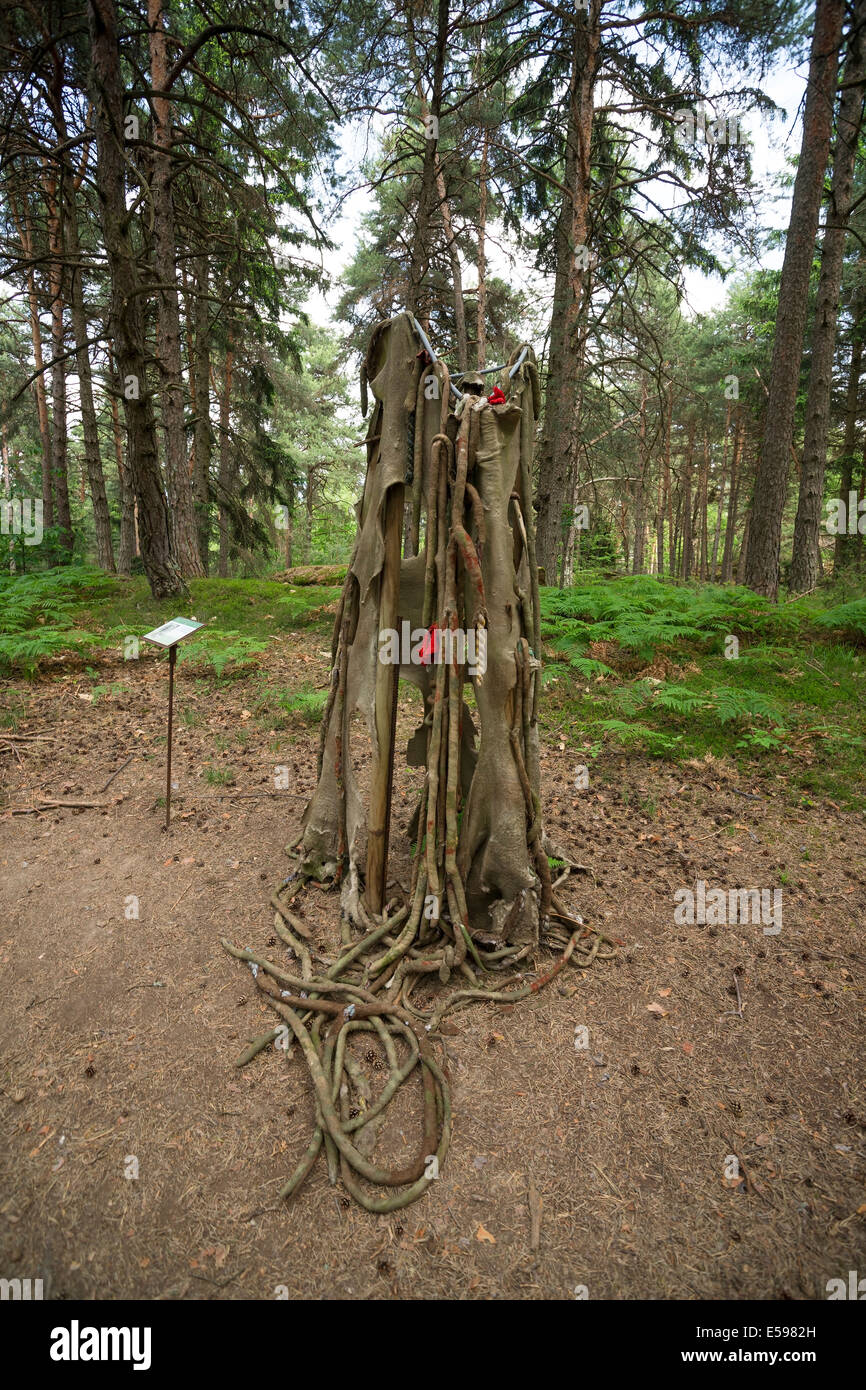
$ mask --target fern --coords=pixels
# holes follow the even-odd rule
[[[706,708],[707,704],[707,697],[682,686],[671,684],[664,684],[656,690],[653,698],[655,704],[674,713],[688,715],[696,710]]]
[[[613,736],[614,741],[624,746],[641,743],[650,753],[660,754],[672,751],[677,740],[639,723],[609,719],[598,722],[596,727]]]
[[[210,629],[199,634],[199,639],[189,646],[180,648],[180,661],[193,665],[209,665],[218,677],[229,667],[241,669],[249,665],[256,655],[266,651],[269,643],[242,635],[236,631],[225,631]]]
[[[62,653],[87,649],[99,640],[95,635],[77,630],[47,626],[42,626],[30,631],[19,630],[0,634],[0,664],[13,668],[19,668],[30,677],[35,673],[41,661],[56,657]]]
[[[816,626],[855,634],[861,639],[866,639],[866,598],[860,598],[832,607],[815,619]]]
[[[781,716],[777,703],[759,692],[731,687],[722,687],[711,697],[710,704],[718,720],[723,724],[733,720],[749,718],[761,718],[778,722]]]
[[[41,661],[53,658],[67,651],[79,651],[98,643],[100,638],[74,626],[76,607],[86,593],[103,591],[114,582],[100,571],[81,567],[63,567],[34,574],[0,576],[0,662],[6,668],[19,668],[32,676]]]
[[[602,661],[582,656],[574,656],[569,659],[569,666],[574,669],[581,675],[587,678],[595,676],[615,675],[614,671]]]
[[[651,689],[647,681],[640,681],[631,685],[622,687],[615,692],[613,702],[622,713],[628,716],[634,715],[637,711],[646,705],[650,699]]]

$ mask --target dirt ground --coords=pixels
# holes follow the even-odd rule
[[[580,751],[550,732],[543,755],[545,817],[552,832],[593,875],[574,875],[562,891],[575,910],[622,943],[615,958],[584,973],[569,969],[531,1001],[513,1006],[480,1005],[458,1015],[437,1046],[449,1069],[456,1120],[450,1153],[425,1198],[402,1213],[371,1217],[329,1184],[323,1159],[288,1206],[274,1199],[308,1143],[314,1117],[305,1064],[267,1051],[241,1071],[233,1065],[248,1040],[273,1025],[248,970],[221,950],[220,936],[285,959],[273,933],[269,894],[289,868],[284,853],[313,785],[318,728],[298,722],[275,734],[258,726],[248,679],[226,680],[216,695],[179,668],[175,821],[162,831],[166,670],[153,659],[99,670],[128,689],[93,700],[82,670],[0,687],[0,710],[24,703],[13,744],[0,725],[0,950],[3,1005],[0,1021],[0,1274],[43,1279],[49,1298],[597,1299],[824,1298],[827,1280],[866,1270],[866,1106],[862,1017],[866,883],[864,820],[827,804],[800,811],[775,775],[748,782],[718,760],[686,766],[604,754],[591,766],[589,790],[573,790]],[[700,878],[717,887],[783,887],[783,931],[766,936],[760,925],[676,925],[673,893]],[[257,682],[326,684],[322,638],[308,632],[257,665]],[[417,1115],[408,1086],[397,1115],[397,1152],[416,1152]],[[312,890],[305,908],[317,932],[337,929],[337,899]],[[19,813],[42,798],[102,801],[102,807]],[[395,833],[408,821],[412,773],[398,775]],[[530,1189],[541,1199],[540,1237],[531,1248]],[[234,785],[207,780],[204,767],[233,767]],[[289,789],[274,790],[276,764],[289,767]],[[403,735],[415,725],[408,705],[399,716]]]

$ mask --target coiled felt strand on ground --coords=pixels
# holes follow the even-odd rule
[[[429,1064],[432,1059],[429,1044],[421,1034],[417,1034],[424,1073],[424,1134],[417,1160],[403,1168],[384,1169],[370,1162],[355,1147],[344,1131],[332,1097],[328,1076],[310,1034],[301,1022],[296,1009],[308,1006],[335,1017],[330,1029],[339,1029],[344,1015],[343,1005],[324,1000],[307,1001],[291,995],[288,1000],[268,999],[271,1004],[285,1019],[299,1043],[308,1066],[325,1127],[342,1155],[356,1172],[370,1181],[385,1186],[401,1186],[416,1181],[423,1172],[427,1155],[434,1152],[437,1143],[435,1086]],[[362,1017],[369,1017],[372,1010],[399,1016],[399,1009],[382,1001],[372,1005],[357,1005],[357,1013]]]
[[[404,1192],[389,1198],[378,1199],[370,1197],[354,1179],[349,1163],[341,1153],[341,1173],[344,1184],[355,1199],[365,1210],[375,1214],[384,1214],[406,1207],[423,1195],[436,1175],[425,1161],[425,1173]],[[437,1118],[440,1129],[438,1148],[426,1158],[435,1158],[437,1168],[441,1167],[450,1144],[451,1130],[451,1110],[449,1089],[444,1074],[432,1057],[423,1063],[429,1070],[436,1085]]]
[[[223,939],[223,947],[236,958],[257,967],[256,984],[268,1003],[288,1025],[309,1070],[314,1092],[316,1123],[308,1148],[280,1193],[280,1198],[292,1197],[306,1178],[324,1147],[332,1182],[339,1173],[344,1186],[366,1211],[383,1213],[401,1209],[423,1195],[436,1173],[433,1157],[441,1165],[450,1143],[451,1113],[447,1079],[432,1054],[428,1033],[435,1033],[448,1013],[482,1001],[512,1004],[530,997],[551,980],[577,954],[572,963],[586,969],[597,956],[610,957],[600,949],[609,939],[570,918],[557,901],[554,914],[575,926],[560,957],[546,973],[530,980],[523,973],[503,979],[498,989],[481,987],[469,965],[456,959],[455,946],[443,935],[441,949],[410,959],[407,953],[417,934],[425,884],[423,869],[417,881],[415,901],[380,923],[324,976],[298,977],[268,959]],[[394,977],[395,993],[419,972],[434,973],[450,953],[452,966],[466,975],[469,987],[449,992],[426,1014],[404,999],[403,1007],[356,981],[332,977],[333,972],[360,963],[359,957],[402,921],[406,923],[395,945],[400,947],[400,964]],[[384,1168],[369,1160],[349,1138],[382,1113],[420,1064],[423,1090],[423,1138],[415,1161],[398,1168]],[[359,1115],[350,1115],[349,1095],[354,1067],[346,1065],[349,1034],[361,1030],[374,1030],[388,1060],[388,1077],[380,1096]],[[485,961],[474,948],[471,954],[485,970],[507,967],[528,953],[528,946],[489,953]],[[237,1063],[244,1066],[281,1033],[274,1030],[252,1041]],[[360,1184],[361,1179],[382,1187],[403,1187],[405,1191],[379,1199],[369,1195]],[[410,1049],[401,1063],[394,1040],[399,1035]],[[305,1026],[303,1014],[315,1016],[312,1032]],[[323,1040],[320,1036],[318,1019],[328,1023]],[[378,959],[379,976],[384,979],[384,958]],[[457,902],[449,891],[452,914],[456,915]],[[581,938],[593,936],[592,946],[585,946]]]

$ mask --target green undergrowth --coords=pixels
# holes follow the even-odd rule
[[[739,587],[665,583],[649,577],[600,578],[589,575],[568,590],[542,589],[544,684],[542,728],[570,741],[579,762],[608,749],[675,760],[712,756],[732,758],[742,769],[781,775],[801,800],[821,796],[855,807],[866,807],[866,597],[821,592],[775,606]],[[68,567],[29,575],[0,576],[0,676],[54,674],[64,661],[87,669],[95,702],[124,692],[115,670],[100,669],[100,654],[122,655],[125,639],[142,635],[175,615],[195,617],[204,628],[180,648],[180,661],[192,663],[202,690],[234,676],[254,681],[245,697],[259,727],[277,730],[319,722],[328,696],[313,677],[288,687],[257,680],[259,658],[299,630],[319,632],[327,648],[338,587],[298,586],[263,579],[191,581],[189,602],[154,601],[144,578],[119,579],[85,567]],[[10,694],[0,714],[1,725],[14,728],[22,713]]]
[[[640,576],[609,580],[588,579],[569,590],[542,589],[544,659],[542,723],[594,754],[607,747],[676,760],[712,756],[733,758],[741,768],[780,774],[802,799],[820,795],[856,808],[866,806],[866,598],[848,598],[840,604],[828,593],[774,605],[744,589],[707,585],[675,585]]]
[[[20,673],[31,677],[49,660],[79,655],[95,661],[100,650],[122,655],[126,638],[142,636],[174,616],[193,617],[204,625],[202,631],[179,648],[179,659],[219,676],[247,671],[269,646],[294,631],[309,628],[330,632],[334,616],[328,610],[340,596],[340,587],[289,588],[283,583],[266,580],[201,579],[189,581],[190,600],[154,600],[144,577],[117,578],[87,567],[64,567],[31,575],[0,576],[0,673]]]

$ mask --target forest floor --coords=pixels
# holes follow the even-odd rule
[[[594,747],[588,789],[575,791],[575,766],[589,757],[574,728],[561,718],[564,681],[543,729],[543,805],[550,832],[591,874],[574,874],[561,891],[578,913],[620,943],[614,960],[562,974],[530,1001],[502,1007],[481,1004],[455,1016],[436,1045],[449,1070],[455,1115],[451,1152],[423,1200],[390,1216],[368,1215],[329,1183],[322,1159],[289,1205],[274,1200],[312,1134],[313,1109],[304,1062],[266,1051],[241,1071],[233,1065],[248,1040],[273,1025],[247,969],[222,951],[220,936],[283,959],[268,903],[316,776],[317,721],[327,680],[329,591],[315,620],[281,633],[234,675],[178,666],[173,826],[163,831],[166,682],[165,660],[144,649],[135,663],[112,651],[47,661],[33,678],[0,682],[0,953],[4,1006],[0,1020],[0,1269],[6,1277],[42,1277],[48,1298],[660,1298],[824,1299],[827,1281],[866,1268],[866,1105],[862,1014],[865,977],[866,845],[862,812],[838,798],[803,796],[773,755],[745,762],[713,751],[676,761]],[[702,878],[709,886],[782,888],[783,924],[777,936],[756,925],[677,925],[674,892]],[[416,1150],[417,1096],[404,1086],[376,1150],[389,1160]],[[402,839],[419,775],[397,765],[392,872],[405,882],[409,860]],[[303,910],[326,956],[338,933],[337,897],[312,888]],[[399,705],[398,750],[418,721],[408,692]],[[33,812],[41,798],[102,804]],[[288,788],[274,787],[278,767],[288,767]]]

